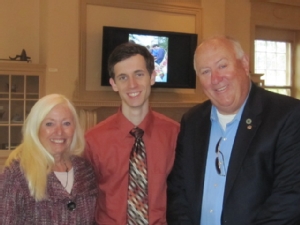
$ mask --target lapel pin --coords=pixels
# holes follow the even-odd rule
[[[248,124],[247,129],[250,130],[252,129],[252,124],[251,126],[252,121],[249,117],[247,120],[246,118],[246,124]]]
[[[246,124],[251,124],[252,122],[253,121],[249,118],[247,119],[246,120]]]

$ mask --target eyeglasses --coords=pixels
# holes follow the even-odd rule
[[[216,155],[215,166],[218,174],[222,176],[226,176],[226,170],[224,158],[223,154],[220,150],[219,148],[220,144],[222,138],[220,138],[216,146],[216,151],[215,149]]]

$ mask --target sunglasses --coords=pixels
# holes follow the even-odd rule
[[[222,152],[221,152],[219,148],[220,147],[220,143],[222,139],[223,138],[220,138],[216,146],[216,151],[215,149],[216,155],[215,165],[217,173],[222,176],[226,176],[226,169],[225,165],[224,156]]]

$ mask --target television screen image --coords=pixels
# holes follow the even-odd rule
[[[149,35],[131,34],[130,32],[129,37],[129,42],[132,42],[145,46],[153,56],[154,57],[155,65],[155,71],[156,75],[155,80],[157,82],[167,82],[168,78],[167,79],[168,63],[168,49],[169,45],[168,44],[169,38],[165,36],[155,36]]]
[[[196,75],[193,66],[193,57],[197,44],[197,34],[165,31],[160,31],[140,29],[130,28],[121,28],[119,27],[103,26],[102,58],[101,79],[101,86],[110,86],[109,81],[109,76],[107,66],[109,56],[114,49],[114,48],[123,43],[129,42],[133,42],[147,47],[154,57],[155,61],[156,83],[152,86],[155,88],[185,88],[194,89],[196,86]]]

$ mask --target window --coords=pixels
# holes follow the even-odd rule
[[[293,73],[295,64],[293,57],[295,53],[293,53],[295,46],[297,34],[294,30],[280,29],[260,26],[256,26],[255,29],[254,51],[253,70],[255,74],[264,74],[261,78],[264,82],[264,88],[271,91],[291,96],[296,93],[293,93],[294,81]]]
[[[264,82],[265,88],[271,91],[291,96],[291,43],[287,42],[279,41],[259,40],[255,40],[255,73],[264,74],[261,78]]]

